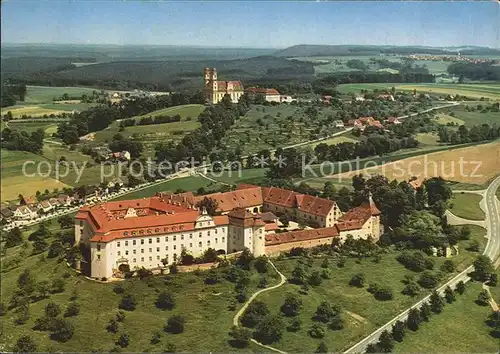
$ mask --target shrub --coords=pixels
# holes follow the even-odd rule
[[[407,323],[408,328],[414,331],[418,330],[419,327],[421,322],[422,322],[421,313],[419,310],[420,309],[412,308],[409,312],[408,316]]]
[[[408,269],[416,272],[420,272],[426,269],[431,270],[434,266],[434,261],[430,258],[423,252],[419,250],[411,252],[405,251],[399,255],[396,259]]]
[[[136,301],[133,295],[128,294],[123,296],[120,302],[119,307],[121,309],[129,311],[134,311],[136,307]]]
[[[65,283],[63,279],[59,278],[60,279],[55,279],[52,283],[52,293],[60,293],[64,292],[65,288]]]
[[[308,281],[308,283],[312,286],[320,286],[323,280],[322,276],[321,278],[321,274],[319,271],[315,271],[309,276]]]
[[[465,283],[462,281],[461,281],[456,284],[456,290],[460,295],[464,293],[466,289]]]
[[[294,317],[290,325],[287,328],[288,331],[292,332],[296,332],[300,330],[301,328],[302,323],[299,317]]]
[[[482,306],[486,306],[489,304],[490,296],[489,292],[487,290],[483,290],[479,293],[476,303]]]
[[[170,310],[174,308],[175,304],[173,296],[171,293],[164,291],[159,294],[157,299],[155,303],[156,307],[163,310]]]
[[[298,295],[292,293],[288,293],[286,296],[284,303],[280,308],[282,313],[286,316],[297,316],[302,306],[302,301]]]
[[[106,325],[106,330],[111,333],[117,333],[119,329],[119,324],[117,320],[115,319],[111,319],[107,326]]]
[[[120,284],[118,284],[114,286],[113,291],[116,294],[123,294],[125,290],[124,289],[122,285]]]
[[[453,303],[451,302],[455,301],[455,294],[452,289],[448,286],[447,286],[445,290],[445,298],[448,303]]]
[[[185,327],[185,320],[183,316],[179,315],[174,315],[168,319],[167,324],[164,329],[167,332],[174,334],[178,334],[183,332]]]
[[[321,267],[326,269],[327,268],[329,267],[329,263],[328,258],[325,257],[322,262],[321,265]]]
[[[70,339],[71,339],[74,333],[74,327],[71,323],[66,320],[60,319],[56,319],[54,325],[51,335],[51,338],[57,341],[62,342],[66,342]]]
[[[52,302],[49,302],[45,307],[45,316],[49,318],[54,318],[58,317],[61,313],[61,311],[60,306]]]
[[[325,301],[323,301],[317,308],[315,313],[314,320],[325,323],[329,322],[334,318],[336,314],[340,312],[340,307],[338,306],[332,306],[329,302]]]
[[[128,346],[129,344],[129,337],[127,333],[122,333],[118,339],[116,343],[116,344],[122,348],[124,348]]]
[[[229,336],[232,338],[230,341],[231,346],[238,348],[244,348],[248,346],[251,338],[251,332],[250,330],[246,328],[242,328],[235,326],[233,326],[229,332]]]
[[[423,288],[430,289],[436,287],[438,283],[438,279],[436,275],[431,272],[427,271],[426,271],[421,274],[421,275],[418,281],[419,285],[423,287]]]
[[[395,341],[396,340],[398,342],[402,342],[404,338],[406,329],[405,323],[401,321],[397,321],[393,326],[392,329],[392,333],[391,333]]]
[[[270,312],[266,304],[259,300],[255,300],[249,304],[242,317],[241,318],[241,322],[244,326],[252,328],[256,326],[262,319],[270,314]]]
[[[360,287],[360,288],[364,286],[365,278],[364,274],[363,273],[359,273],[355,275],[354,275],[349,282],[350,287],[351,286]]]
[[[433,291],[433,292],[430,297],[430,304],[431,310],[435,313],[440,313],[442,310],[444,306],[444,302],[442,297],[436,292],[438,291]]]
[[[215,269],[211,269],[208,273],[204,281],[206,285],[213,285],[219,282],[219,275],[217,271]]]
[[[125,313],[122,311],[118,311],[115,318],[116,318],[116,321],[121,322],[123,322],[125,318]]]
[[[37,348],[36,344],[33,339],[29,336],[28,335],[24,335],[19,338],[16,343],[13,349],[13,352],[20,353],[30,353],[37,352]]]
[[[157,331],[155,331],[152,335],[150,342],[152,344],[158,344],[161,340],[161,334]]]
[[[452,260],[445,260],[440,268],[441,271],[444,272],[449,273],[453,273],[455,270],[455,266]]]
[[[282,318],[279,316],[268,316],[259,322],[254,333],[254,337],[259,341],[265,344],[269,344],[279,340],[283,333],[284,324]]]
[[[268,271],[268,262],[267,257],[263,256],[260,256],[255,259],[254,264],[255,269],[260,273],[267,273]]]
[[[258,285],[259,286],[257,287],[262,289],[267,287],[268,283],[267,278],[264,276],[262,276],[259,281]]]
[[[413,282],[408,282],[405,286],[402,292],[405,295],[411,296],[415,296],[419,294],[420,292],[420,288],[417,283]]]
[[[64,317],[71,317],[76,316],[79,314],[80,310],[80,305],[74,302],[71,302],[68,306],[64,314]]]
[[[314,338],[323,338],[325,335],[325,326],[319,323],[314,323],[314,325],[313,323],[308,331],[309,335]]]

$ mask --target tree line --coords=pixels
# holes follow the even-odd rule
[[[481,80],[496,81],[500,80],[500,66],[497,66],[490,63],[478,63],[478,64],[462,62],[456,62],[458,63],[453,63],[448,66],[447,70],[449,74],[457,76],[463,80],[464,77],[470,80]]]
[[[26,94],[27,90],[25,84],[9,84],[2,82],[1,88],[0,99],[0,107],[6,107],[15,105],[17,101],[24,101]]]
[[[455,144],[463,144],[473,142],[479,142],[492,140],[497,139],[500,135],[500,127],[495,124],[491,126],[486,123],[479,126],[475,125],[470,128],[468,128],[464,125],[459,126],[459,128],[455,130],[455,129],[445,126],[439,126],[438,133],[440,141],[444,143]]]
[[[120,122],[120,128],[130,127],[136,125],[146,125],[161,124],[168,123],[177,122],[181,121],[181,115],[168,116],[170,115],[158,115],[153,117],[149,116],[150,117],[144,117],[138,120],[134,119],[125,119]]]
[[[2,136],[3,140],[2,147],[3,148],[10,150],[28,151],[37,154],[41,154],[43,150],[43,142],[45,134],[43,129],[39,129],[34,132],[29,133],[25,131],[20,131],[16,129],[12,129],[7,127],[2,132]]]

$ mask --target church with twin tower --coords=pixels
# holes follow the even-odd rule
[[[239,81],[218,81],[217,76],[217,72],[215,68],[204,68],[204,89],[205,97],[206,101],[210,103],[215,104],[221,101],[223,97],[227,94],[231,99],[232,103],[237,103],[239,99],[244,93],[244,89],[242,83]]]

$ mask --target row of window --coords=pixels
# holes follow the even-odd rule
[[[198,247],[201,248],[203,247],[203,243],[201,241],[198,243]],[[208,247],[212,246],[210,241],[211,240],[207,241],[207,247]],[[137,249],[133,249],[132,251],[133,255],[137,253]],[[193,243],[189,243],[189,248],[193,248]],[[156,247],[156,252],[160,252],[160,247]],[[129,250],[125,250],[125,255],[129,255]],[[121,257],[121,251],[117,251],[117,255]],[[153,252],[153,248],[149,248],[149,253]],[[97,250],[100,251],[100,245],[97,245]],[[176,245],[173,245],[173,250],[177,249]],[[169,248],[167,245],[165,248],[166,252],[167,250],[168,252]],[[140,249],[140,253],[144,253],[144,249]],[[225,237],[222,237],[222,242],[225,242]],[[214,243],[218,243],[218,239],[216,238]],[[181,244],[181,250],[184,246],[184,244]]]
[[[165,236],[165,242],[169,242],[169,237],[173,237],[173,241],[177,241],[177,235],[172,235],[174,236]],[[153,238],[149,238],[147,243],[152,244],[153,242]],[[128,246],[130,241],[127,240],[123,242],[125,246]],[[162,238],[158,237],[156,239],[156,243],[160,243]],[[180,235],[180,239],[182,240],[186,239],[184,234]],[[121,241],[118,241],[116,244],[117,247],[121,247]],[[145,244],[145,239],[141,239],[140,242],[141,245]],[[137,244],[137,240],[132,240],[132,245],[136,245]],[[211,236],[211,231],[207,231],[206,237],[207,236]],[[198,233],[199,238],[202,238],[203,236],[202,232]],[[189,235],[189,239],[193,239],[193,235],[191,232]],[[218,229],[214,229],[214,234],[217,235],[218,233]],[[222,229],[222,233],[225,233],[225,229],[223,227]]]

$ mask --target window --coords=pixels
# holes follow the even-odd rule
[[[153,252],[152,251],[152,248],[149,248],[149,253]]]
[[[168,237],[169,236],[165,237],[165,242],[168,242]]]
[[[152,256],[150,256],[149,259],[149,261],[152,261]]]
[[[193,247],[192,243],[190,243],[189,246],[191,249]]]
[[[133,252],[133,254],[136,254],[136,249],[134,249]]]
[[[100,255],[97,255],[97,260],[99,261],[101,259]]]
[[[218,230],[216,228],[214,232],[215,232],[216,235],[218,232]]]
[[[184,235],[181,235],[181,240],[184,240]]]
[[[144,253],[144,249],[141,249],[141,253]]]
[[[100,251],[101,249],[101,245],[99,244],[97,244],[97,251]]]
[[[158,246],[156,249],[157,252],[160,252],[160,248]]]
[[[222,237],[222,242],[226,241],[225,240],[225,237]]]
[[[125,252],[125,255],[128,255],[129,253],[129,251],[127,249]]]
[[[157,260],[160,260],[160,256],[158,254],[157,256]]]
[[[141,245],[145,244],[144,243],[144,239],[141,239]]]
[[[141,257],[141,262],[144,262],[144,257]]]
[[[128,241],[125,241],[125,246],[128,246]]]
[[[152,244],[153,241],[152,238],[149,238],[149,244]]]
[[[120,247],[120,242],[117,242],[117,247]]]
[[[176,235],[173,236],[173,241],[176,241]]]
[[[160,237],[156,238],[156,242],[159,243],[160,243],[160,238],[158,238]]]
[[[202,232],[199,232],[199,238],[203,237],[202,236]]]
[[[216,239],[215,237],[215,243],[219,242],[218,241],[217,237]]]
[[[133,244],[135,247],[136,243],[136,240],[133,240]]]
[[[193,234],[191,232],[189,235],[190,239],[194,238],[193,237]]]
[[[202,242],[199,242],[199,246],[201,249],[202,245]]]
[[[168,251],[168,246],[166,246],[166,251]]]
[[[210,241],[211,240],[207,241],[207,246],[210,247]]]
[[[120,256],[121,254],[120,250],[119,252],[118,250],[117,255]]]
[[[210,236],[210,231],[207,231],[207,235]]]
[[[174,244],[173,249],[176,250],[176,245],[175,246]]]
[[[133,263],[136,263],[136,258],[133,258]]]

